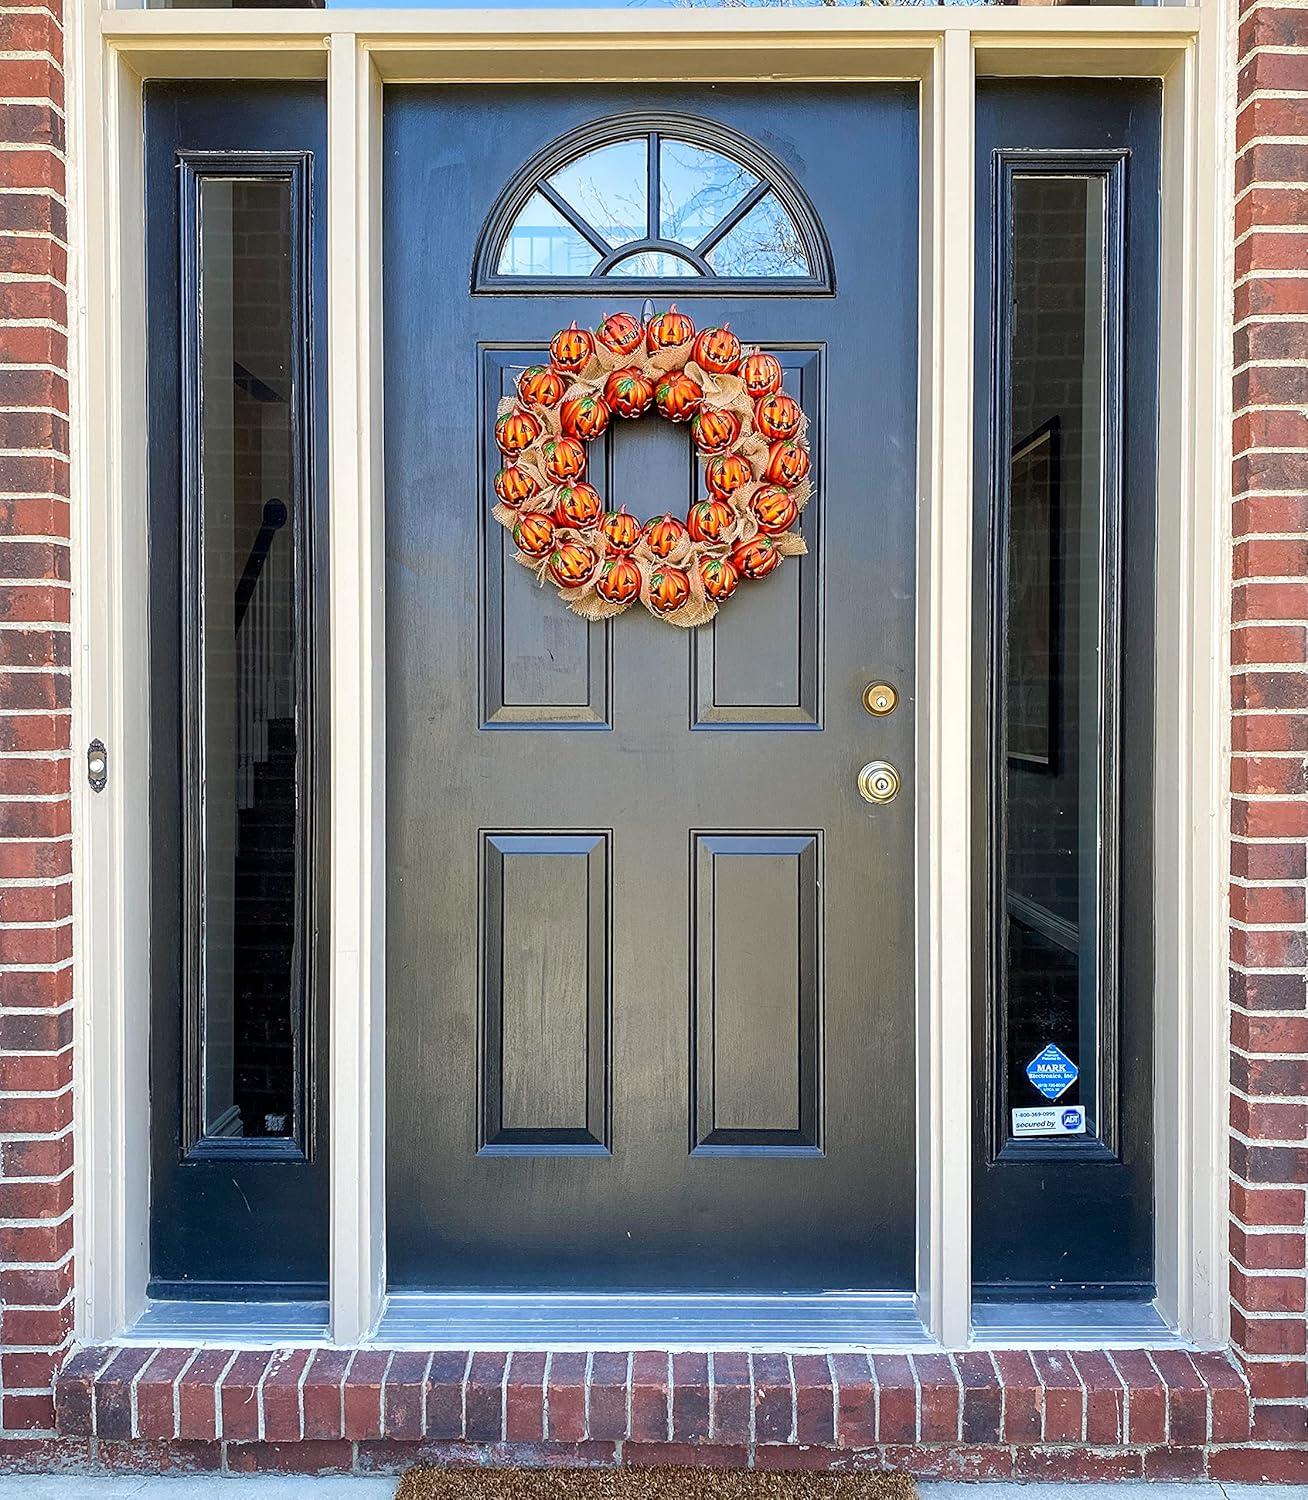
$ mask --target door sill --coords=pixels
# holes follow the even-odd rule
[[[1188,1342],[1171,1329],[1152,1300],[1040,1300],[978,1302],[973,1305],[973,1343],[978,1348],[1093,1348],[1188,1347]]]
[[[881,1350],[932,1349],[910,1293],[745,1294],[519,1294],[398,1293],[388,1296],[372,1341],[385,1347],[532,1349],[788,1350],[829,1352],[837,1348]]]

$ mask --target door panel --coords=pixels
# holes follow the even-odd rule
[[[896,86],[824,90],[394,89],[386,97],[384,199],[388,690],[388,1260],[391,1288],[803,1289],[911,1287],[914,1243],[913,728],[917,342],[917,91]],[[501,190],[543,143],[598,117],[644,110],[705,115],[761,142],[806,191],[832,245],[837,291],[724,288],[683,278],[658,297],[778,352],[810,420],[818,494],[802,518],[810,555],[741,590],[710,627],[684,633],[638,612],[587,625],[520,567],[491,515],[494,403],[560,326],[643,303],[618,280],[566,291],[468,293],[478,234]],[[591,447],[591,482],[639,515],[685,510],[702,492],[686,431],[652,417],[616,424]],[[899,800],[873,809],[856,792],[860,765],[884,756],[905,773]],[[859,694],[875,678],[899,685],[901,709],[873,720]]]

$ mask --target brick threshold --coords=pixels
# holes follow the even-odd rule
[[[1226,1354],[1163,1349],[850,1354],[628,1351],[438,1351],[316,1348],[250,1350],[123,1345],[75,1349],[56,1381],[57,1429],[61,1438],[89,1440],[99,1463],[139,1465],[144,1451],[156,1452],[161,1466],[309,1472],[389,1472],[420,1460],[444,1463],[718,1463],[755,1467],[904,1468],[923,1477],[1059,1479],[1202,1478],[1225,1446],[1250,1443],[1250,1392],[1241,1368]]]

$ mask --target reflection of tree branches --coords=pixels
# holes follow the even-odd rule
[[[703,177],[702,184],[679,203],[670,201],[665,187],[662,208],[662,236],[693,246],[703,239],[758,182],[754,174],[730,159],[691,145],[672,141],[662,141],[661,177],[673,166],[690,178]]]

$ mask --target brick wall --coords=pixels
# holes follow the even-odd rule
[[[51,1381],[71,1336],[72,1243],[71,1108],[71,851],[69,781],[70,650],[66,216],[61,12],[58,0],[0,7],[0,1010],[0,1459],[37,1444],[54,1429]]]
[[[1240,7],[1235,222],[1232,706],[1232,920],[1231,1277],[1233,1344],[1247,1366],[1256,1403],[1255,1450],[1231,1458],[1226,1478],[1304,1478],[1304,1456],[1280,1445],[1304,1443],[1308,1420],[1305,1302],[1305,1203],[1308,1185],[1308,1012],[1306,1005],[1305,883],[1308,833],[1308,7],[1254,1]]]

